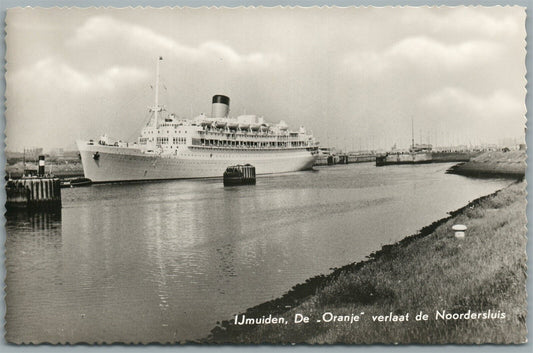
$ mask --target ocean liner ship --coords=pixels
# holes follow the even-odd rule
[[[283,120],[276,124],[269,124],[261,117],[254,115],[241,115],[234,118],[230,117],[230,98],[224,95],[215,95],[212,99],[212,112],[210,117],[203,114],[191,119],[182,119],[173,114],[168,114],[158,101],[160,57],[157,61],[156,70],[155,103],[150,109],[150,118],[137,140],[131,143],[112,140],[105,135],[97,140],[78,140],[77,144],[81,158],[85,177],[96,183],[107,182],[193,178],[221,177],[228,166],[240,164],[250,164],[255,166],[257,175],[298,171],[312,168],[317,156],[317,143],[314,137],[302,127],[295,131],[289,129]]]

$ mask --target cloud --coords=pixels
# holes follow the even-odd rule
[[[390,70],[405,70],[407,65],[418,70],[460,70],[478,66],[497,57],[503,50],[502,45],[485,40],[473,40],[460,43],[447,44],[426,36],[413,36],[405,38],[380,52],[374,51],[366,51],[347,54],[343,61],[344,66],[359,74],[363,72],[367,75],[381,75]]]
[[[450,69],[460,67],[464,67],[481,61],[485,58],[490,58],[495,56],[499,49],[499,45],[486,41],[477,40],[454,44],[445,44],[424,36],[406,38],[390,48],[385,55],[390,60],[398,59],[407,61],[413,63],[432,66],[436,65],[440,67],[444,66]]]
[[[76,69],[59,58],[53,57],[50,57],[40,60],[30,67],[15,73],[16,77],[12,82],[18,82],[23,85],[34,85],[39,82],[48,87],[70,90],[76,92],[85,92],[91,90],[111,90],[143,80],[147,79],[149,76],[147,72],[134,67],[112,66],[96,74],[90,74]]]
[[[459,87],[446,87],[436,92],[433,92],[423,99],[423,103],[427,106],[433,107],[435,109],[445,109],[445,107],[454,107],[455,111],[460,111],[465,117],[472,116],[478,117],[483,121],[496,121],[492,118],[497,117],[503,118],[516,116],[523,117],[525,113],[525,102],[515,96],[513,96],[502,90],[496,90],[487,96],[483,96],[475,95]]]
[[[474,94],[461,87],[445,87],[422,98],[419,106],[427,115],[432,126],[437,126],[439,131],[445,131],[464,141],[468,139],[487,142],[496,142],[505,137],[518,137],[523,135],[526,121],[525,117],[526,109],[523,96],[512,95],[500,88],[496,88],[488,94]]]
[[[106,42],[118,43],[147,53],[167,53],[179,58],[193,62],[204,61],[222,60],[235,67],[243,65],[249,65],[257,67],[266,67],[283,62],[282,57],[276,53],[268,53],[254,52],[247,54],[241,54],[228,45],[215,41],[208,41],[201,43],[197,46],[187,46],[167,36],[158,33],[148,28],[103,16],[89,18],[81,27],[76,30],[74,35],[67,43],[72,46],[84,46],[92,44],[100,44]]]
[[[228,60],[232,64],[236,65],[245,64],[249,64],[259,66],[268,66],[282,62],[282,58],[279,54],[265,53],[253,53],[246,55],[240,55],[230,47],[214,41],[203,42],[197,49],[187,49],[193,52],[192,56],[198,59],[214,56],[224,60]]]
[[[8,97],[10,149],[31,142],[45,147],[106,132],[119,138],[131,140],[145,120],[146,107],[152,105],[156,58],[161,55],[165,59],[160,68],[160,102],[181,117],[210,111],[210,95],[222,93],[232,97],[232,114],[251,112],[263,115],[270,121],[286,119],[290,126],[304,125],[322,140],[327,136],[331,143],[375,139],[377,145],[388,147],[404,137],[409,144],[411,117],[419,129],[459,136],[457,132],[494,139],[503,133],[523,133],[525,69],[525,13],[523,9],[504,7],[434,7],[398,8],[340,10],[277,10],[269,12],[240,9],[217,12],[205,9],[188,12],[132,9],[127,11],[96,9],[92,12],[77,10],[40,14],[26,10],[8,21],[11,26],[20,26],[8,36],[7,93]],[[50,29],[33,31],[32,21]]]
[[[7,105],[7,120],[6,133],[9,137],[9,148],[19,148],[30,143],[42,146],[73,146],[73,142],[84,130],[95,136],[107,122],[110,116],[115,117],[118,111],[126,112],[125,102],[138,106],[140,102],[133,102],[131,98],[140,96],[128,92],[128,88],[147,81],[150,74],[135,67],[113,65],[94,74],[88,73],[55,56],[49,56],[22,70],[9,70],[6,77],[8,83],[6,91]],[[123,125],[114,131],[132,132],[130,126],[115,119]],[[25,138],[29,133],[32,138]],[[125,116],[132,117],[127,112]]]
[[[521,38],[524,30],[523,25],[523,20],[526,15],[524,8],[509,7],[501,8],[493,7],[487,8],[463,7],[447,8],[419,8],[418,11],[424,11],[423,15],[412,11],[406,12],[402,18],[401,25],[406,27],[425,28],[433,35],[440,36],[452,37],[456,40],[460,40],[467,35],[472,38],[489,38],[501,40],[503,38]],[[521,16],[521,20],[516,20]]]

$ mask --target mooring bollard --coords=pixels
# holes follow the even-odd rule
[[[455,237],[458,238],[464,238],[465,236],[465,231],[467,230],[467,226],[461,224],[457,224],[452,226],[452,230],[456,231],[455,232]]]
[[[241,165],[229,166],[226,170],[223,175],[223,180],[224,186],[229,186],[249,184],[256,184],[256,178],[255,167],[249,164]]]
[[[43,155],[39,155],[38,175],[40,177],[44,177],[45,173],[45,156]]]

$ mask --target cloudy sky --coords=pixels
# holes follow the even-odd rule
[[[292,127],[307,126],[323,144],[347,148],[389,148],[395,143],[400,147],[408,147],[411,137],[411,118],[414,122],[416,142],[430,142],[434,145],[496,143],[505,138],[523,139],[525,119],[525,9],[518,7],[370,8],[172,9],[10,9],[7,15],[7,129],[7,150],[19,150],[32,146],[75,149],[76,138],[96,138],[103,133],[125,140],[134,140],[147,119],[147,107],[152,104],[156,58],[162,55],[160,101],[172,112],[184,117],[210,112],[211,97],[215,94],[230,95],[232,115],[256,113],[272,123],[283,119]]]

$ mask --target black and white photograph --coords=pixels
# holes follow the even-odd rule
[[[6,13],[5,136],[5,340],[13,345],[42,344],[329,344],[523,344],[527,342],[526,93],[526,7],[516,6],[337,6],[145,7],[12,7]]]

